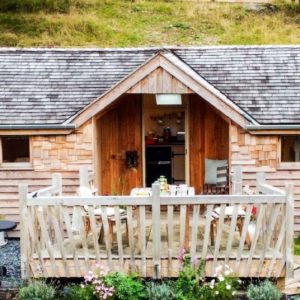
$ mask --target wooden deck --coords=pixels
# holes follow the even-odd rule
[[[196,258],[206,259],[206,276],[214,276],[216,267],[220,264],[228,264],[237,277],[277,277],[292,276],[293,266],[293,209],[292,186],[288,185],[285,191],[274,188],[265,183],[262,175],[259,175],[257,187],[258,194],[248,196],[245,188],[243,194],[239,180],[235,181],[233,187],[234,195],[187,196],[179,197],[159,196],[159,186],[153,185],[152,196],[140,197],[123,196],[111,197],[100,196],[90,197],[64,197],[60,195],[59,176],[54,181],[53,187],[41,193],[34,198],[27,194],[27,186],[20,187],[22,208],[21,212],[22,220],[21,256],[23,277],[82,277],[98,263],[105,266],[111,270],[127,272],[134,271],[145,277],[152,277],[156,278],[177,276],[180,268],[177,257],[181,249],[185,248],[191,254],[193,262]],[[75,228],[71,218],[76,209],[79,214],[79,226]],[[120,216],[121,206],[126,209],[126,218]],[[240,218],[239,213],[241,206],[246,210],[244,216]],[[100,231],[103,226],[104,239],[99,242]],[[227,214],[227,207],[231,207],[231,214]],[[49,192],[56,195],[46,196]],[[109,214],[113,208],[113,217]],[[257,209],[253,215],[253,207]],[[218,209],[219,215],[214,215]]]

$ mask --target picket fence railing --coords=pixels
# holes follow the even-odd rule
[[[262,173],[257,175],[257,184],[255,194],[252,189],[242,187],[241,173],[237,169],[233,182],[232,195],[203,195],[175,197],[171,196],[160,196],[160,186],[153,184],[151,196],[134,197],[130,196],[62,196],[61,177],[58,173],[54,175],[52,188],[43,193],[29,194],[27,185],[20,185],[21,225],[21,262],[23,278],[34,277],[82,277],[98,264],[106,266],[111,270],[126,272],[136,271],[143,276],[156,278],[177,276],[180,269],[180,261],[176,258],[183,248],[190,253],[193,261],[203,258],[206,262],[206,275],[214,276],[216,267],[221,264],[228,264],[236,276],[245,277],[289,277],[293,275],[293,186],[289,182],[284,190],[280,190],[267,184]],[[75,209],[80,218],[73,217]],[[82,184],[87,184],[88,180],[81,180]],[[242,217],[241,209],[245,212]]]

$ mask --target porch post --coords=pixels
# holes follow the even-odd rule
[[[286,251],[285,255],[286,261],[286,278],[293,278],[294,272],[294,201],[293,190],[294,184],[292,183],[287,183],[285,184],[286,196],[286,214],[285,219],[286,217],[285,223],[286,221],[286,245],[285,249]]]
[[[55,194],[59,195],[57,196],[62,196],[62,175],[59,173],[54,173],[52,176],[52,186],[55,187]]]
[[[89,182],[89,175],[88,166],[84,165],[85,166],[80,166],[80,187],[88,187],[88,188],[90,187]]]
[[[19,187],[20,210],[20,234],[21,266],[21,275],[22,279],[28,279],[29,277],[29,244],[29,240],[28,229],[27,231],[28,226],[32,226],[32,224],[26,224],[27,222],[27,203],[28,189],[28,185],[26,184],[20,184]]]
[[[158,183],[154,183],[153,185],[152,183],[152,222],[153,232],[152,236],[153,244],[153,266],[154,270],[153,277],[157,279],[160,278],[161,274],[161,260],[160,256],[161,250],[161,234],[160,230],[161,230],[160,208],[160,186]]]
[[[234,172],[232,178],[232,193],[235,194],[242,194],[243,187],[242,178],[242,167],[240,166],[235,166],[233,169]]]

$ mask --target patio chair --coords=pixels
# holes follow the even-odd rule
[[[113,227],[116,223],[115,213],[113,207],[107,207],[106,211],[107,215],[108,222],[109,228],[109,237],[112,245],[113,241]],[[94,213],[95,217],[100,219],[101,223],[101,227],[99,235],[99,242],[103,241],[104,234],[104,230],[101,218],[102,218],[102,212],[100,208],[98,208],[94,207]],[[95,195],[95,191],[90,189],[91,188],[83,187],[79,187],[78,192],[77,192],[79,196],[86,197],[91,197]],[[127,217],[127,213],[125,209],[120,209],[120,219],[121,223],[125,223],[126,227],[126,238],[128,244],[128,230]],[[91,229],[90,220],[87,214],[88,210],[88,206],[84,206],[85,212],[84,219],[85,233],[87,234],[89,233]]]
[[[217,160],[205,159],[205,180],[203,190],[203,194],[207,195],[228,194],[229,192],[229,171],[228,160]]]
[[[220,207],[216,207],[218,208],[215,208],[212,214],[211,227],[210,234],[211,232],[211,244],[214,245],[215,229],[216,231],[217,226],[220,216]],[[245,210],[241,207],[238,208],[236,226],[237,227],[240,234],[241,236],[243,230],[245,215]],[[230,224],[231,222],[232,217],[234,208],[234,206],[227,206],[225,209],[225,214],[224,222]],[[247,245],[249,250],[251,246],[251,238],[248,230],[247,232],[245,242]]]

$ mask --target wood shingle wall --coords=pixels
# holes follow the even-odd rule
[[[295,216],[295,231],[300,232],[300,170],[280,167],[280,159],[278,149],[280,140],[279,136],[273,135],[264,136],[258,135],[251,135],[231,123],[230,136],[231,158],[231,166],[242,166],[243,170],[243,176],[244,184],[248,184],[252,187],[255,187],[255,173],[262,171],[266,173],[266,178],[269,184],[279,188],[284,188],[286,182],[294,182]]]
[[[92,123],[88,122],[74,133],[69,135],[47,136],[33,136],[31,149],[32,153],[32,169],[26,170],[0,170],[0,215],[4,215],[6,219],[19,222],[19,206],[18,185],[24,183],[29,184],[29,192],[34,191],[51,185],[51,173],[58,172],[62,174],[63,182],[63,193],[66,195],[74,195],[79,184],[79,165],[88,165],[92,167],[92,159],[93,161],[92,150],[93,145],[92,138]],[[19,224],[17,229],[9,233],[9,237],[19,237]]]

